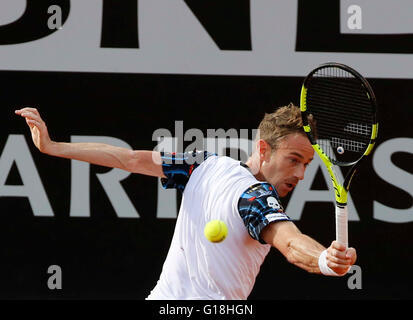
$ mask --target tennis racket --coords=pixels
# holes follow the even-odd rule
[[[350,184],[358,167],[364,158],[370,154],[374,146],[378,131],[377,112],[377,103],[373,90],[365,78],[353,69],[345,65],[337,63],[327,63],[319,66],[310,72],[304,80],[301,91],[300,106],[304,129],[313,147],[325,165],[330,175],[335,192],[336,208],[336,240],[348,248],[348,216],[347,201]],[[336,171],[338,167],[349,167],[342,183],[337,178]]]

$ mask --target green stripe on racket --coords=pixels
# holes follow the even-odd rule
[[[304,80],[301,91],[300,106],[304,129],[313,147],[325,165],[330,175],[335,192],[336,208],[336,240],[348,248],[348,218],[347,199],[351,181],[362,160],[373,151],[378,132],[377,111],[377,103],[373,90],[365,78],[353,69],[345,65],[337,63],[327,63],[319,66],[310,72]],[[342,183],[338,179],[335,171],[339,167],[349,167]],[[310,126],[309,115],[314,119],[315,127]]]

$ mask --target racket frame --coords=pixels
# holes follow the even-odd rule
[[[304,130],[311,143],[313,148],[324,164],[330,176],[335,191],[336,209],[336,240],[348,247],[348,234],[347,230],[348,216],[347,202],[350,185],[356,171],[366,156],[370,154],[374,147],[378,133],[377,110],[377,103],[375,95],[370,85],[364,77],[355,70],[343,64],[332,62],[322,64],[310,72],[305,78],[301,89],[300,106]],[[308,123],[307,105],[306,101],[307,97],[307,84],[309,80],[318,70],[329,67],[338,68],[350,73],[361,81],[371,103],[373,110],[373,122],[369,145],[359,159],[349,163],[339,161],[329,158],[316,141],[312,135],[311,127]],[[345,177],[343,184],[339,182],[333,166],[351,166]]]

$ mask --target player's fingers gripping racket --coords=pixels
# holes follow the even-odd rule
[[[368,82],[356,71],[346,65],[335,63],[326,63],[311,71],[304,81],[302,87],[300,105],[304,129],[311,142],[313,147],[324,163],[330,175],[335,190],[336,208],[336,240],[348,247],[348,221],[347,196],[352,178],[361,160],[371,152],[374,146],[377,135],[378,127],[376,116],[377,105],[374,93]],[[343,183],[340,183],[334,170],[334,166],[349,167]],[[313,118],[316,125],[312,128],[309,116]]]

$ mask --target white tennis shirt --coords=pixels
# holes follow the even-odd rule
[[[270,249],[270,245],[261,243],[250,236],[238,210],[239,199],[250,186],[260,183],[246,168],[241,166],[239,162],[227,157],[211,156],[199,165],[193,172],[185,187],[172,241],[159,280],[147,299],[161,300],[208,299],[247,299],[254,285],[256,277],[264,260]],[[211,243],[204,237],[204,227],[209,221],[217,219],[224,221],[228,228],[228,235],[222,243]],[[288,220],[286,216],[275,220]]]

